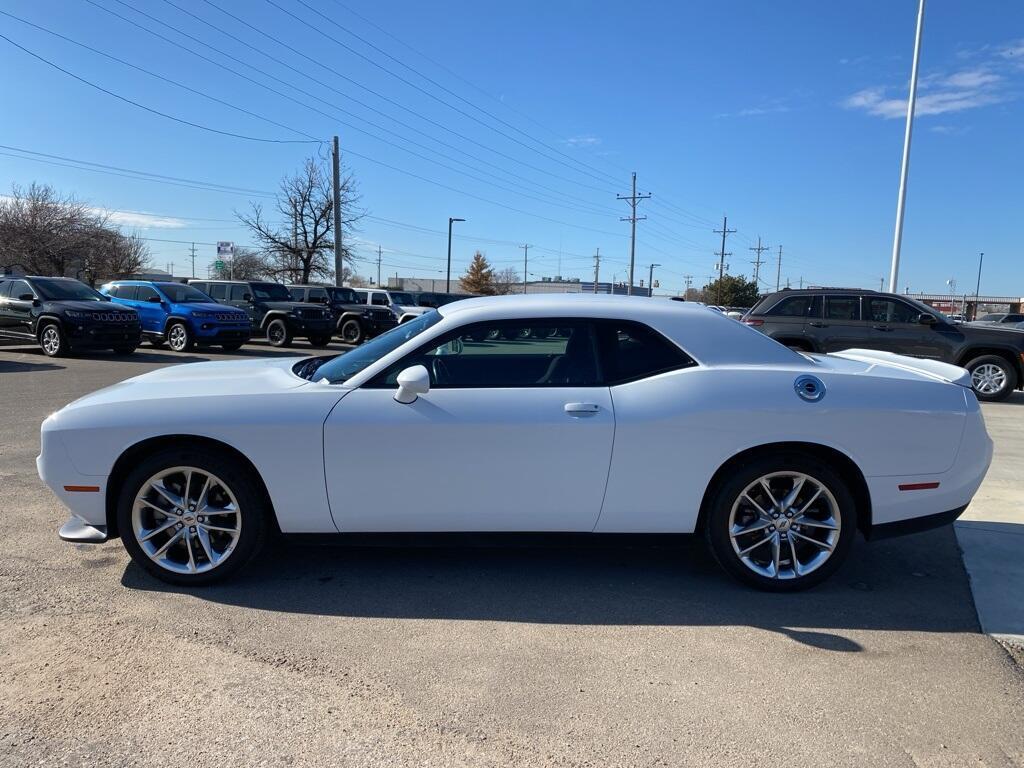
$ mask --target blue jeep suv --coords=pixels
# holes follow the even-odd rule
[[[157,347],[167,344],[175,352],[189,351],[197,345],[220,345],[227,351],[235,351],[250,339],[251,331],[249,317],[245,312],[224,306],[190,285],[173,282],[159,282],[132,280],[119,280],[102,285],[100,292],[111,297],[112,301],[135,309],[141,321],[142,335]]]

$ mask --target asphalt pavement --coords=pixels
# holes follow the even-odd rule
[[[176,354],[144,347],[130,359],[101,356],[49,360],[30,347],[0,347],[0,522],[0,765],[137,766],[656,766],[1003,766],[1024,764],[1024,675],[1002,646],[981,632],[953,528],[856,546],[848,564],[820,588],[792,596],[750,591],[721,574],[697,539],[677,547],[485,549],[427,549],[273,546],[232,582],[192,593],[157,582],[131,563],[119,543],[73,546],[58,541],[55,530],[68,515],[34,474],[39,424],[46,415],[87,392],[164,365],[282,352],[250,345],[234,355]],[[998,451],[1020,451],[1024,407],[1004,413],[1016,426],[994,432]],[[309,348],[300,343],[287,354],[305,354]]]

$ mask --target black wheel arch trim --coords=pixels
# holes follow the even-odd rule
[[[965,367],[972,360],[982,356],[990,355],[1005,358],[1010,362],[1017,376],[1017,385],[1018,389],[1024,382],[1024,362],[1022,358],[1024,351],[1011,347],[999,345],[982,344],[975,347],[970,347],[959,354],[958,365]]]
[[[870,541],[882,540],[893,537],[917,533],[949,525],[956,521],[967,508],[967,504],[960,507],[946,511],[918,517],[870,526],[864,531],[866,539]]]

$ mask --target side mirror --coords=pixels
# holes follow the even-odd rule
[[[934,325],[937,323],[937,319],[933,315],[926,313],[921,313],[918,317],[918,323],[925,325]]]
[[[398,374],[397,381],[399,387],[394,397],[395,401],[405,404],[413,404],[419,395],[428,393],[430,388],[430,380],[428,370],[422,365],[416,365],[405,369]]]
[[[18,300],[23,301],[33,301],[36,297],[31,293],[24,293],[18,296]]]
[[[37,308],[41,306],[42,306],[42,302],[38,299],[34,298],[31,301],[32,306]]]
[[[158,304],[162,303],[162,299],[158,296],[150,296],[147,300],[148,303],[154,303]]]

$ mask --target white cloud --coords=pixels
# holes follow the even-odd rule
[[[579,136],[571,137],[566,140],[567,144],[574,147],[592,147],[601,144],[601,139],[598,137],[590,135],[583,135]]]
[[[949,114],[978,108],[1011,100],[1016,95],[1007,88],[1007,77],[998,69],[1007,70],[998,55],[988,57],[986,61],[975,66],[945,73],[933,73],[921,77],[915,111],[918,116]],[[905,87],[885,86],[872,86],[853,93],[841,102],[845,108],[865,111],[869,114],[887,119],[905,117],[907,106]]]
[[[143,229],[179,229],[187,227],[187,223],[182,219],[166,216],[141,212],[111,210],[100,208],[91,208],[94,213],[106,216],[111,223],[122,226]]]

